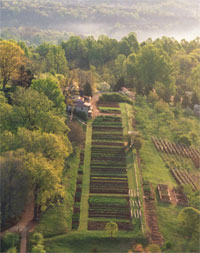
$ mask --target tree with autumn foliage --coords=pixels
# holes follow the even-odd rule
[[[20,67],[22,64],[24,55],[24,51],[16,43],[8,41],[0,41],[0,76],[3,86],[3,90],[5,90],[6,86],[10,80],[14,77],[20,68]]]
[[[24,158],[24,169],[28,175],[29,182],[32,190],[34,201],[34,220],[38,220],[38,216],[41,210],[45,210],[50,203],[55,203],[56,199],[62,197],[64,193],[63,187],[61,183],[62,167],[58,168],[55,163],[51,162],[40,154],[28,153]]]

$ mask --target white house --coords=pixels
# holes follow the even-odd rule
[[[85,112],[88,117],[91,117],[92,113],[92,109],[90,101],[92,99],[85,98],[87,99],[81,98],[83,97],[78,97],[77,99],[77,96],[74,100],[72,97],[74,105],[74,110],[76,110],[78,112]],[[67,109],[69,112],[72,108],[72,106],[70,105],[68,105]],[[89,102],[84,101],[86,100],[88,101],[89,99]]]

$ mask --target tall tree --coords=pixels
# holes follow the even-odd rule
[[[87,82],[84,87],[84,95],[87,96],[92,96],[92,89],[90,83]]]
[[[28,178],[32,191],[34,199],[34,220],[38,220],[38,216],[41,210],[45,210],[47,206],[51,203],[55,203],[55,200],[60,198],[64,194],[63,190],[63,186],[61,184],[61,179],[62,171],[57,168],[52,162],[50,162],[39,153],[38,154],[28,153],[24,159],[24,170],[28,173]]]
[[[126,57],[132,53],[133,51],[128,41],[124,38],[119,42],[119,54],[122,54],[126,56]]]
[[[117,40],[113,39],[111,39],[108,37],[104,35],[99,36],[99,37],[97,42],[102,46],[101,48],[101,52],[104,63],[106,63],[110,61],[115,59],[117,57],[118,53],[118,44]]]
[[[5,153],[0,156],[0,172],[1,176],[0,193],[1,215],[1,223],[2,229],[6,229],[5,228],[6,223],[10,225],[9,222],[13,223],[12,218],[20,215],[23,210],[28,192],[29,192],[29,187],[27,179],[27,175],[25,171],[22,170],[22,160],[20,157],[20,152],[15,152],[11,151],[6,153]]]
[[[180,230],[183,235],[193,239],[198,238],[199,240],[200,224],[200,212],[196,209],[192,207],[187,207],[182,209],[178,216],[178,218],[180,225]]]
[[[136,74],[136,55],[137,54],[133,53],[129,55],[125,60],[123,65],[126,77],[126,80],[129,86],[134,87],[135,87],[136,79],[137,75]]]
[[[137,66],[136,66],[138,78],[137,76],[137,83],[138,83],[137,87],[139,91],[145,94],[148,94],[150,90],[152,90],[153,86],[156,81],[162,82],[162,83],[167,86],[171,86],[170,85],[172,81],[173,69],[172,64],[168,55],[163,51],[156,48],[151,44],[147,44],[147,45],[143,47],[137,56]]]
[[[24,51],[16,43],[8,41],[0,41],[0,76],[2,80],[3,86],[3,90],[5,90],[5,88],[8,83],[13,77],[15,75],[19,68],[22,64],[22,60],[24,55]]]
[[[119,91],[123,88],[121,87],[125,87],[125,82],[124,77],[120,77],[117,82],[114,88],[114,91]]]
[[[124,71],[124,62],[126,58],[126,56],[122,54],[119,54],[115,60],[114,65],[115,63],[115,67],[114,70],[116,79],[118,79],[124,75],[125,74]]]
[[[8,102],[3,92],[0,92],[0,132],[2,132],[6,130],[10,130],[12,128],[12,124],[13,108]]]
[[[12,83],[13,83],[14,86],[20,86],[26,88],[30,87],[31,83],[34,78],[34,76],[33,72],[29,69],[28,69],[23,65],[22,64],[19,68],[18,72],[17,72],[15,77]]]
[[[62,42],[61,45],[64,50],[65,50],[65,54],[66,58],[72,67],[76,68],[80,67],[81,68],[88,69],[88,60],[86,56],[87,56],[87,49],[85,45],[83,39],[78,36],[71,36],[69,40],[66,42]]]
[[[154,86],[157,94],[158,94],[158,96],[166,102],[169,103],[174,92],[174,88],[172,84],[168,85],[164,85],[164,84],[160,82],[156,82]]]
[[[181,97],[177,92],[174,97],[174,105],[177,106],[175,105],[181,101]]]
[[[54,106],[54,108],[62,113],[66,112],[65,111],[65,102],[64,104],[65,99],[59,86],[57,82],[48,77],[49,78],[43,79],[41,79],[33,80],[31,87],[32,88],[40,93],[42,93],[47,96],[49,100],[53,102]]]
[[[127,37],[123,38],[123,39],[127,41],[131,50],[132,51],[137,53],[138,52],[140,47],[138,41],[137,42],[137,37],[135,33],[134,32],[130,32],[132,33],[129,33]]]
[[[46,65],[46,70],[47,72],[51,72],[55,71],[58,74],[67,74],[68,72],[68,63],[65,57],[65,52],[62,48],[61,46],[57,46],[53,45],[54,46],[51,46],[48,52],[45,57]]]
[[[48,113],[52,110],[53,106],[53,102],[50,101],[45,95],[41,94],[34,90],[29,88],[30,89],[25,89],[21,87],[17,87],[17,88],[13,95],[12,94],[13,112],[14,110],[13,121],[15,123],[14,127],[16,128],[20,126],[25,127],[32,130],[35,129],[39,129],[41,125],[41,123],[47,119],[49,115]]]
[[[90,36],[84,40],[84,43],[87,49],[87,55],[89,63],[89,65],[92,65],[96,67],[102,65],[103,65],[103,61],[102,48],[103,46],[94,39],[94,37]]]

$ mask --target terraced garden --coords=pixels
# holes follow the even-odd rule
[[[128,116],[124,110],[125,105],[120,105],[117,103],[99,102],[102,107],[113,109],[107,111],[111,112],[98,116],[89,122],[87,128],[87,134],[85,152],[85,157],[83,167],[82,192],[80,202],[80,204],[75,203],[75,221],[76,219],[76,209],[80,214],[80,219],[79,226],[75,223],[74,227],[79,229],[80,231],[91,230],[105,230],[106,223],[112,221],[117,222],[119,230],[133,231],[142,232],[142,205],[141,196],[139,193],[138,184],[135,172],[132,152],[127,153],[124,140],[124,136],[128,130],[127,124]],[[116,109],[120,113],[113,115],[112,111]],[[80,209],[76,208],[78,204]]]

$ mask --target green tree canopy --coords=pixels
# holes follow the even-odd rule
[[[31,87],[33,89],[39,92],[40,93],[42,93],[47,96],[49,100],[53,102],[54,106],[54,108],[62,113],[66,112],[65,111],[65,107],[66,107],[64,102],[65,100],[64,96],[57,82],[53,80],[49,77],[45,78],[47,79],[41,79],[33,80]]]
[[[23,163],[20,157],[21,153],[19,152],[10,151],[5,153],[0,156],[0,172],[1,176],[0,193],[1,215],[1,223],[2,229],[5,229],[5,225],[9,222],[10,217],[19,216],[23,210],[25,205],[25,200],[27,195],[29,191],[29,187],[27,179],[27,174],[22,169],[22,165]],[[10,247],[15,245],[13,243]]]
[[[23,168],[27,172],[28,176],[28,180],[33,194],[34,200],[34,219],[37,220],[39,211],[40,209],[45,210],[47,206],[51,203],[55,203],[55,200],[60,198],[64,194],[63,190],[63,186],[61,184],[61,178],[62,172],[51,162],[50,162],[39,153],[37,154],[29,153],[23,158],[24,164]]]
[[[52,110],[53,106],[53,102],[50,101],[45,95],[41,94],[37,91],[29,88],[30,89],[26,89],[19,87],[18,86],[16,90],[13,94],[12,97],[13,109],[14,113],[13,118],[13,122],[15,122],[15,128],[19,127],[20,126],[25,127],[32,130],[41,128],[41,125],[49,115],[49,112]]]
[[[162,82],[162,83],[167,86],[171,86],[170,85],[172,81],[172,77],[173,71],[172,64],[168,55],[163,51],[158,49],[151,44],[147,44],[141,49],[137,56],[137,62],[136,66],[137,74],[137,90],[139,93],[148,94],[150,90],[152,90],[155,82],[157,81]]]
[[[83,40],[78,36],[71,36],[69,40],[66,42],[62,42],[61,45],[64,50],[65,50],[65,54],[66,58],[72,66],[76,68],[77,67],[88,68],[88,62],[86,58],[87,50]]]
[[[183,208],[181,212],[179,213],[178,218],[180,226],[180,231],[183,235],[188,237],[190,238],[197,239],[199,238],[200,228],[200,212],[196,209],[192,207],[185,207],[187,208]]]
[[[68,63],[65,57],[65,52],[62,48],[61,46],[57,46],[53,45],[54,46],[51,46],[48,52],[45,57],[46,65],[46,71],[49,72],[55,71],[58,74],[65,74],[65,76],[68,72]]]

